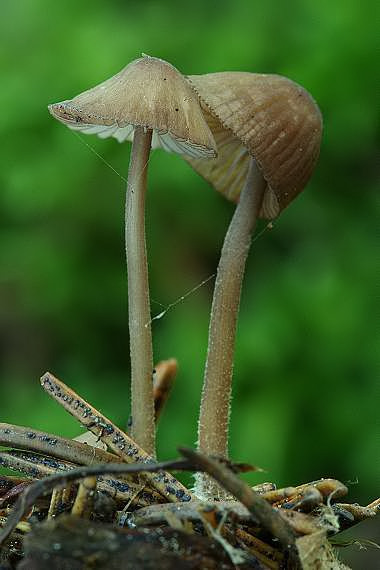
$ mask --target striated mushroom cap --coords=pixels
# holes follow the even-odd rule
[[[148,56],[144,56],[129,64],[113,77],[69,100],[50,105],[49,110],[54,117],[73,129],[89,134],[96,134],[102,138],[113,136],[120,142],[133,139],[134,126],[141,126],[153,130],[152,147],[161,147],[165,150],[198,158],[211,158],[216,156],[216,144],[201,111],[198,97],[181,73],[174,66],[163,60]]]
[[[237,201],[246,178],[250,156],[254,157],[268,185],[264,197],[260,217],[273,219],[302,191],[309,179],[318,159],[322,130],[322,117],[318,107],[308,92],[300,86],[287,78],[276,75],[255,74],[246,72],[222,72],[202,75],[195,75],[187,77],[200,98],[205,117],[217,143],[218,155],[217,160],[203,161],[187,159],[194,169],[230,200]]]

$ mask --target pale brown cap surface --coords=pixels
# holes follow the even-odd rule
[[[260,216],[269,219],[275,218],[295,197],[304,188],[312,173],[319,155],[322,130],[322,117],[317,105],[307,91],[297,84],[283,76],[258,74],[243,72],[223,72],[203,75],[188,76],[189,80],[200,97],[205,116],[216,141],[218,149],[218,158],[211,161],[202,161],[187,159],[194,169],[230,200],[237,201],[246,178],[250,156],[254,157],[265,179],[268,183]]]
[[[71,128],[90,134],[96,134],[103,138],[113,136],[119,141],[132,140],[135,125],[153,129],[152,148],[161,146],[166,150],[199,158],[216,157],[216,144],[201,111],[198,97],[181,73],[169,63],[154,57],[145,56],[132,62],[111,78],[73,98],[73,99],[50,105],[49,110],[53,116]]]

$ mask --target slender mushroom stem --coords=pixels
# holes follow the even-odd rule
[[[242,283],[253,231],[263,198],[266,183],[253,158],[251,157],[247,178],[234,214],[225,238],[218,267],[210,319],[207,355],[198,429],[198,448],[202,453],[228,457],[228,430],[235,341],[237,321]],[[200,496],[205,495],[209,498],[220,495],[218,487],[203,473],[197,475],[196,493]]]
[[[150,455],[155,457],[155,438],[154,407],[152,378],[153,368],[152,339],[150,323],[150,307],[147,260],[145,236],[145,200],[147,176],[147,167],[151,147],[152,131],[143,127],[135,127],[128,176],[125,218],[125,233],[128,281],[129,327],[131,363],[131,400],[132,432],[134,440]]]

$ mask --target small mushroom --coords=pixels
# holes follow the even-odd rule
[[[103,138],[111,136],[120,141],[133,140],[128,177],[126,204],[126,253],[127,257],[132,400],[131,409],[133,420],[132,434],[135,440],[150,456],[155,454],[154,406],[153,402],[152,373],[153,368],[148,277],[145,237],[145,198],[148,161],[151,147],[160,146],[166,150],[196,158],[208,158],[216,156],[215,142],[204,118],[196,95],[186,80],[177,69],[170,64],[158,58],[144,56],[132,62],[114,76],[68,101],[50,105],[49,110],[53,116],[73,129],[89,134],[96,134]]]
[[[229,199],[238,203],[225,238],[218,267],[211,313],[207,355],[198,430],[198,448],[205,453],[228,457],[228,430],[235,337],[242,282],[252,234],[258,216],[273,220],[302,191],[311,175],[319,154],[322,128],[322,119],[318,107],[307,91],[289,79],[280,76],[235,72],[224,72],[188,77],[199,97],[208,123],[217,143],[218,155],[216,160],[202,162],[196,159],[187,159],[193,168]],[[204,474],[198,474],[196,493],[209,499],[224,495]]]

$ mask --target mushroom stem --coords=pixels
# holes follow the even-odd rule
[[[236,330],[242,283],[253,230],[261,207],[266,183],[253,158],[251,157],[247,178],[225,238],[218,267],[212,305],[209,329],[208,346],[198,428],[198,449],[204,453],[228,457],[228,432],[233,364]],[[197,474],[196,493],[199,497],[213,498],[222,498],[222,489],[204,474]]]
[[[139,126],[135,127],[128,176],[125,218],[125,235],[128,281],[129,327],[131,364],[131,399],[132,435],[135,441],[151,456],[155,457],[155,440],[154,407],[152,378],[153,368],[152,339],[150,321],[150,307],[148,273],[145,236],[145,200],[147,177],[147,172],[152,136],[152,131]]]

